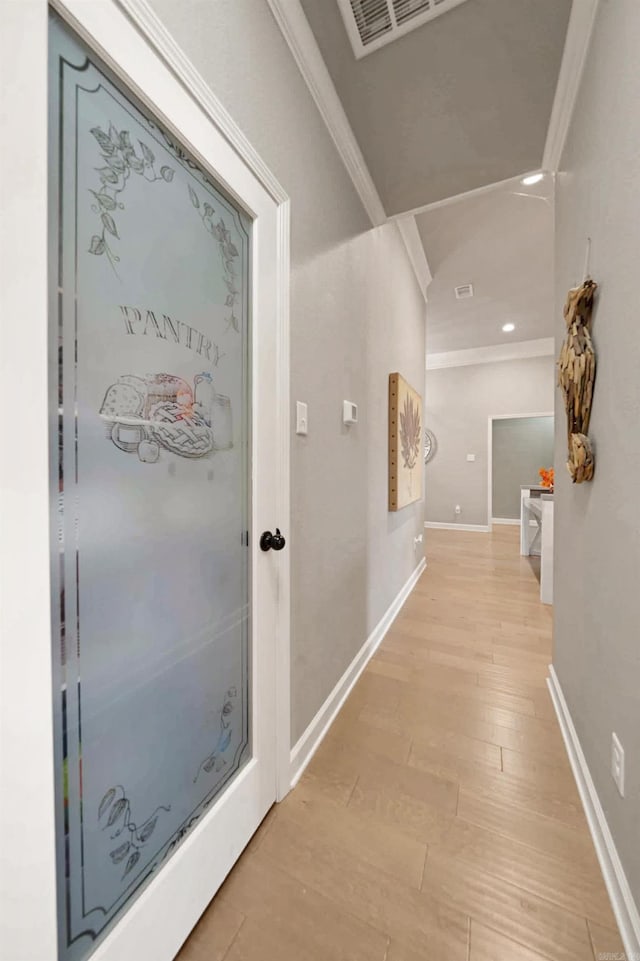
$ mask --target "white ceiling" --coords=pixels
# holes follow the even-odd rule
[[[552,178],[547,176],[543,182],[532,187],[512,184],[420,214],[416,220],[434,278],[428,290],[427,317],[427,354],[551,337],[553,330],[553,251],[554,219]],[[474,298],[456,301],[454,287],[473,283]],[[514,333],[502,333],[501,326],[510,322],[515,324]]]
[[[470,0],[358,61],[354,56],[336,0],[300,0],[387,214],[394,215],[540,167],[565,39],[571,0]]]

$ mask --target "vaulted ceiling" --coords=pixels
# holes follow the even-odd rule
[[[434,275],[428,294],[427,354],[547,338],[553,336],[553,254],[554,232],[553,184],[550,176],[534,186],[509,185],[419,214],[415,219]],[[455,286],[473,284],[473,298],[456,300]],[[503,332],[502,325],[513,323],[515,328],[512,332]]]
[[[359,60],[355,58],[336,0],[300,0],[387,214],[394,215],[540,168],[571,7],[571,0],[469,0]]]
[[[325,118],[374,224],[396,217],[405,225],[402,232],[421,284],[433,276],[427,295],[427,354],[491,347],[549,338],[552,328],[553,165],[559,162],[558,131],[563,129],[563,107],[576,93],[589,37],[588,10],[575,0],[568,33],[573,0],[465,0],[385,45],[356,58],[337,0],[269,0]],[[552,172],[533,188],[522,185],[523,175],[543,168],[543,154]],[[467,301],[455,299],[454,287],[472,282],[475,296]],[[302,47],[314,46],[318,63],[311,69],[296,43],[302,39]],[[377,13],[387,0],[361,0]],[[511,333],[501,330],[505,323],[515,324]]]

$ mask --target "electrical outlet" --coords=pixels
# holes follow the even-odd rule
[[[624,797],[625,766],[624,749],[616,734],[612,732],[611,761],[611,774],[621,796]]]
[[[455,505],[455,514],[458,515],[461,513],[461,506],[459,505]]]

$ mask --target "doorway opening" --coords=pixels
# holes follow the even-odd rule
[[[488,441],[488,515],[490,528],[493,524],[521,524],[521,490],[541,487],[539,471],[553,466],[554,446],[554,413],[535,413],[518,415],[496,415],[489,418]]]

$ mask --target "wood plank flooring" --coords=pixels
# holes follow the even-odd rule
[[[551,655],[551,609],[539,603],[539,586],[526,559],[519,557],[517,528],[504,527],[490,535],[434,530],[428,532],[428,567],[344,707],[296,789],[270,813],[178,956],[179,961],[592,961],[602,954],[623,951],[544,680]]]

